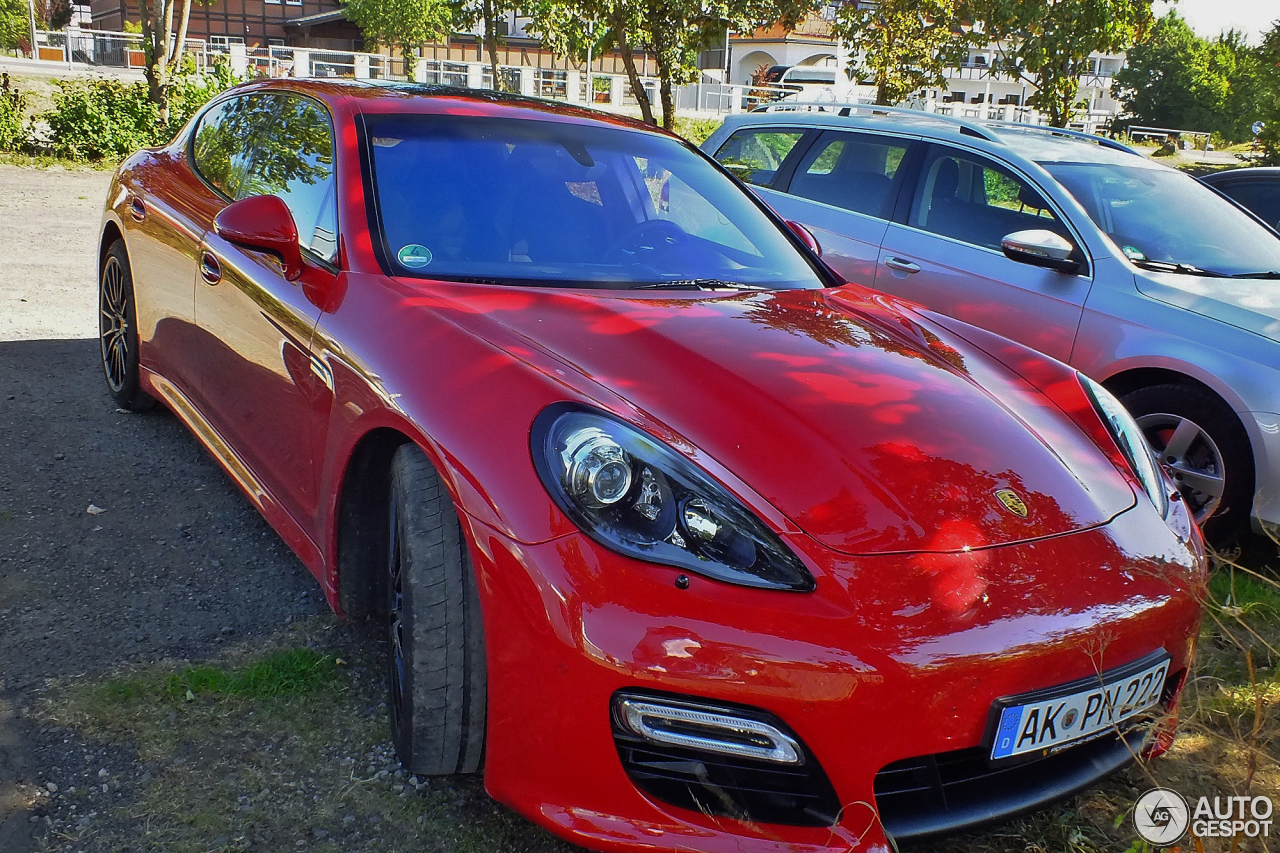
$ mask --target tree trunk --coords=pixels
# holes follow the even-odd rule
[[[670,131],[674,129],[675,107],[669,70],[660,69],[660,95],[662,110],[662,124],[663,128]]]
[[[615,41],[618,49],[621,53],[628,79],[639,104],[644,122],[650,124],[656,124],[651,105],[646,92],[641,84],[640,77],[635,65],[633,53],[627,34],[621,11],[615,12],[614,25]]]
[[[497,33],[496,10],[493,0],[483,0],[482,7],[482,12],[484,19],[484,44],[488,53],[494,91],[503,91],[504,87],[500,78],[497,49]]]
[[[883,106],[892,106],[889,97],[889,83],[882,79],[877,82],[877,91],[875,104]]]

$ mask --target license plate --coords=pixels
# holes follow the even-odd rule
[[[1049,754],[1064,746],[1110,730],[1150,708],[1160,700],[1169,667],[1169,657],[1161,652],[1158,658],[1149,658],[1118,670],[1057,688],[998,700],[995,704],[997,718],[990,757],[993,762],[1033,754]]]

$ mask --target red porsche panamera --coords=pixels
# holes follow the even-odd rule
[[[560,836],[597,850],[871,850],[1007,818],[1071,794],[1166,741],[1196,634],[1206,567],[1199,535],[1131,420],[1107,392],[1064,366],[1003,339],[834,277],[802,239],[718,166],[675,137],[630,121],[522,98],[419,88],[281,80],[235,88],[214,101],[167,147],[134,154],[111,183],[100,244],[102,357],[107,381],[119,405],[140,410],[159,400],[191,428],[321,582],[335,611],[386,621],[392,731],[401,761],[415,773],[483,773],[490,794]]]

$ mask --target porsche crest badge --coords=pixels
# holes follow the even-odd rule
[[[1010,489],[1000,489],[995,492],[995,496],[1001,505],[1009,512],[1021,518],[1026,518],[1028,514],[1028,509],[1026,504],[1018,493]]]

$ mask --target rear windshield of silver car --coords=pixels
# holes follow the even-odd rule
[[[1153,270],[1211,276],[1272,278],[1280,275],[1280,238],[1227,200],[1189,176],[1174,170],[1106,163],[1044,163],[1040,164],[1078,201],[1093,221],[1135,265]]]
[[[376,217],[387,263],[396,274],[498,284],[608,288],[719,289],[793,289],[825,286],[812,261],[734,181],[678,141],[657,134],[585,124],[485,117],[384,115],[365,117]]]

